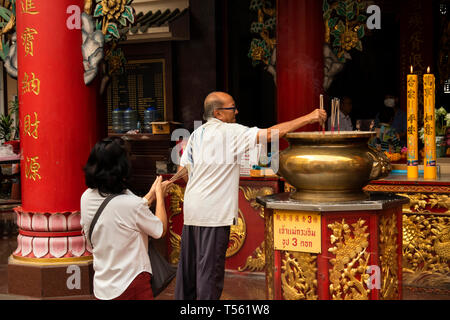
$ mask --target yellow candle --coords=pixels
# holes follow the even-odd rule
[[[413,68],[411,65],[411,74],[407,75],[407,147],[408,151],[407,156],[407,177],[410,179],[418,179],[418,127],[417,121],[418,105],[418,76],[413,73]]]
[[[425,148],[424,171],[424,179],[436,179],[437,174],[436,167],[436,149],[435,126],[435,78],[433,74],[430,74],[430,68],[428,68],[427,73],[423,76],[424,94],[424,138]]]

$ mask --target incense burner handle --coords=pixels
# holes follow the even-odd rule
[[[379,151],[369,146],[369,149],[368,154],[373,160],[373,164],[369,179],[372,180],[376,180],[388,176],[392,169],[391,163],[390,162],[386,155],[381,151]]]

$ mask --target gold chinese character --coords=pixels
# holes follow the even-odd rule
[[[34,10],[36,9],[35,7],[34,0],[22,0],[21,3],[21,5],[23,13],[28,14],[30,14],[34,15],[40,13]]]
[[[37,156],[32,158],[27,157],[27,162],[25,168],[25,174],[26,178],[35,180],[36,182],[36,178],[41,179],[41,176],[39,174],[40,164],[36,161],[40,158]]]
[[[24,133],[34,138],[34,139],[38,139],[38,133],[37,128],[38,130],[38,124],[41,122],[37,120],[38,117],[36,112],[34,112],[35,119],[33,124],[31,121],[31,115],[26,115],[24,118]]]
[[[34,29],[32,28],[26,28],[22,36],[23,44],[25,51],[25,55],[26,57],[29,53],[32,57],[34,54],[34,48],[33,43],[34,39],[34,35],[39,33]]]
[[[25,72],[23,81],[22,82],[22,92],[23,94],[27,93],[32,92],[36,95],[39,95],[40,91],[40,80],[37,78],[36,78],[34,73],[31,73],[32,77],[30,80],[29,77],[27,73]]]

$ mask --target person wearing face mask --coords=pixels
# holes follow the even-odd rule
[[[391,127],[395,129],[399,138],[400,142],[403,147],[407,145],[407,139],[406,141],[407,133],[407,115],[405,111],[401,110],[398,102],[398,98],[391,94],[386,94],[384,100],[384,107],[391,108],[394,110],[394,115],[392,120]],[[379,127],[379,123],[380,115],[378,114],[375,122],[377,127]]]

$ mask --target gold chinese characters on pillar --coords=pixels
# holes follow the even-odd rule
[[[430,74],[430,69],[428,66],[427,73],[423,76],[424,96],[424,140],[425,148],[424,171],[424,179],[436,179],[437,172],[436,167],[436,149],[435,126],[435,78],[433,74]]]
[[[21,81],[21,91],[22,95],[31,94],[35,96],[39,96],[41,88],[41,82],[38,76],[32,71],[25,72]],[[22,44],[24,51],[24,57],[27,59],[32,59],[35,54],[35,37],[40,34],[35,28],[27,26],[21,34]],[[25,177],[30,180],[37,181],[42,179],[40,173],[41,165],[39,162],[39,155],[33,154],[35,155],[26,155],[24,158]],[[38,139],[38,129],[40,121],[39,122],[37,112],[33,112],[33,114],[26,114],[23,119],[23,131],[26,137],[31,137],[33,142]],[[20,7],[22,10],[22,15],[38,15],[39,13],[36,7],[36,1],[32,0],[20,0]]]
[[[411,73],[407,77],[407,147],[408,151],[407,156],[407,177],[410,179],[418,179],[418,126],[417,122],[418,118],[418,76],[413,73],[413,68],[411,65]]]

